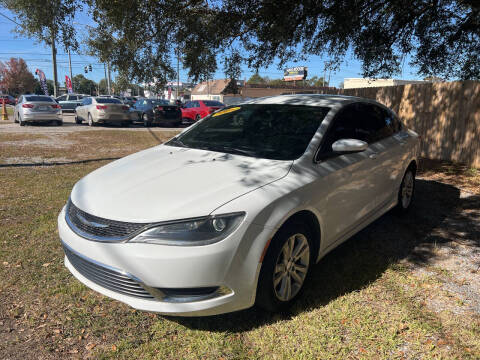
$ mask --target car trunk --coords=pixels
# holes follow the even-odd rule
[[[173,119],[181,117],[181,112],[178,106],[171,105],[163,105],[165,106],[160,106],[156,107],[156,111],[163,117],[169,119]]]
[[[27,102],[27,104],[33,105],[33,108],[25,108],[31,111],[29,112],[49,113],[53,113],[57,112],[57,108],[52,107],[52,105],[56,105],[55,103],[49,102]]]

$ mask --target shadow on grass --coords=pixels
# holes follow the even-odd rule
[[[120,159],[120,157],[112,157],[108,158],[90,159],[73,161],[53,162],[31,163],[20,163],[4,164],[0,164],[0,168],[8,168],[29,167],[36,167],[41,166],[39,167],[57,166],[62,165],[83,164],[104,161],[111,161]]]
[[[323,258],[318,264],[313,267],[303,293],[291,309],[291,313],[271,314],[255,307],[234,313],[202,318],[187,318],[171,317],[170,319],[190,328],[212,331],[220,331],[241,332],[289,318],[294,314],[323,306],[340,296],[363,288],[378,279],[388,267],[400,260],[405,259],[417,264],[426,264],[436,255],[432,252],[434,245],[449,242],[461,232],[463,241],[469,241],[476,246],[480,246],[479,225],[475,217],[480,209],[480,196],[461,198],[459,188],[433,181],[416,180],[416,197],[410,211],[405,216],[389,212]]]

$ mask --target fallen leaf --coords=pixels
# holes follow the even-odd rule
[[[47,267],[52,264],[50,263],[45,263],[41,265],[43,266],[41,267]]]
[[[88,350],[92,350],[96,345],[95,343],[89,343],[84,347]]]
[[[60,334],[61,332],[61,330],[59,329],[54,329],[53,332],[57,334]]]
[[[114,343],[111,347],[112,351],[117,351],[117,348],[115,344]]]

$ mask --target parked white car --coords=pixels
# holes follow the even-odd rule
[[[354,97],[322,95],[292,95],[257,99],[221,110],[205,118],[164,144],[133,154],[96,170],[82,179],[74,186],[70,198],[58,217],[59,234],[66,254],[65,264],[75,277],[94,290],[143,310],[187,316],[209,315],[234,311],[250,307],[255,303],[273,312],[289,306],[300,294],[311,267],[330,251],[392,208],[406,211],[412,203],[419,141],[417,134],[405,128],[391,110],[373,101]]]
[[[18,101],[14,109],[14,122],[18,123],[22,126],[29,122],[54,122],[58,125],[63,125],[62,111],[61,106],[53,99],[49,96],[41,95],[19,95]]]
[[[75,123],[80,124],[86,120],[89,126],[93,126],[99,123],[119,123],[126,127],[131,123],[129,109],[129,105],[124,105],[119,99],[108,97],[87,97],[82,99],[82,104],[75,109]]]

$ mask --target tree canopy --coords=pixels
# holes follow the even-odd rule
[[[480,79],[480,4],[479,0],[412,0],[407,3],[403,0],[332,0],[324,1],[302,0],[295,2],[287,0],[220,0],[216,1],[194,0],[130,0],[128,5],[112,5],[111,0],[0,0],[1,4],[15,12],[25,31],[44,40],[50,31],[57,33],[64,45],[75,46],[76,41],[71,19],[80,7],[86,7],[98,25],[91,29],[87,42],[91,53],[104,62],[108,61],[127,78],[143,82],[153,82],[162,85],[175,76],[175,60],[178,51],[192,81],[208,79],[219,68],[218,60],[222,63],[226,76],[233,79],[237,78],[243,63],[252,69],[259,69],[278,62],[279,68],[303,61],[311,55],[318,55],[329,61],[329,68],[337,69],[350,52],[361,62],[364,77],[389,77],[399,73],[405,61],[409,61],[422,77],[433,76],[445,78]]]
[[[279,61],[279,67],[304,59],[309,55],[328,56],[332,68],[337,68],[350,50],[362,64],[363,75],[367,77],[387,77],[398,73],[407,57],[423,76],[440,76],[448,78],[480,79],[480,3],[476,0],[411,0],[407,7],[404,0],[359,0],[325,1],[300,0],[294,3],[286,0],[224,0],[213,2],[198,0],[132,0],[129,6],[112,6],[109,0],[89,0],[95,5],[93,15],[100,24],[98,34],[111,34],[107,44],[104,35],[91,39],[90,46],[98,53],[109,57],[117,68],[140,80],[148,78],[165,79],[173,76],[172,62],[175,48],[181,49],[183,61],[194,81],[208,77],[217,67],[217,54],[224,57],[225,72],[236,73],[243,62],[255,70]]]

